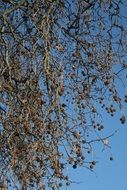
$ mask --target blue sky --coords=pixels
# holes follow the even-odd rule
[[[112,147],[110,151],[106,151],[102,152],[103,151],[98,151],[96,155],[97,155],[98,162],[99,161],[94,170],[94,173],[84,168],[77,168],[76,170],[72,169],[68,169],[68,173],[70,174],[74,181],[78,182],[73,184],[68,188],[66,189],[71,190],[78,190],[76,189],[85,190],[83,189],[92,190],[101,190],[101,189],[105,190],[110,189],[114,190],[118,190],[122,189],[123,190],[127,190],[127,145],[126,141],[127,137],[127,124],[123,125],[121,125],[118,118],[112,118],[105,116],[104,121],[105,119],[105,125],[107,125],[107,131],[111,130],[112,131],[116,129],[120,129],[119,130],[110,140],[110,144]],[[109,158],[112,155],[114,159],[115,160],[111,161],[110,162]]]

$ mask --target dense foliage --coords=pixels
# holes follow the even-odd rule
[[[126,60],[127,48],[127,18],[125,13],[126,7],[126,0],[20,0],[0,0],[0,179],[1,187],[8,189],[36,189],[43,190],[49,188],[54,190],[60,188],[63,184],[70,185],[71,181],[65,170],[68,165],[72,165],[74,169],[79,166],[83,166],[92,170],[96,164],[96,160],[91,160],[89,155],[94,151],[93,144],[97,142],[102,144],[104,148],[110,148],[108,140],[115,132],[106,137],[102,137],[104,128],[102,111],[112,116],[118,111],[121,123],[124,124],[126,120],[124,110],[124,105],[127,101],[127,95],[125,91],[127,81],[124,75],[127,68]],[[110,160],[114,159],[110,156]]]

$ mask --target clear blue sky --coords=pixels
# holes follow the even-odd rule
[[[96,156],[99,162],[96,166],[94,170],[95,173],[93,173],[88,170],[84,168],[77,168],[76,170],[72,169],[68,169],[68,172],[72,177],[74,181],[81,182],[78,184],[75,183],[71,185],[72,186],[66,189],[71,190],[86,190],[84,189],[91,190],[111,190],[127,190],[127,124],[123,125],[120,124],[118,118],[113,118],[109,117],[108,118],[106,114],[104,119],[107,126],[107,131],[112,131],[119,128],[119,130],[115,135],[115,136],[110,139],[110,144],[112,147],[111,151],[97,152]],[[114,158],[114,160],[112,161],[108,160],[111,154]]]
[[[92,172],[85,168],[78,168],[74,170],[73,168],[68,168],[67,172],[71,176],[73,180],[78,182],[80,183],[75,183],[70,186],[67,190],[127,190],[127,121],[123,126],[120,122],[119,119],[121,115],[121,114],[120,110],[118,110],[115,117],[113,118],[104,111],[102,113],[105,126],[104,134],[102,134],[102,136],[110,134],[114,131],[118,129],[118,132],[112,137],[109,140],[112,149],[108,149],[102,152],[102,149],[98,148],[98,146],[96,146],[96,151],[94,155],[94,157],[98,162],[94,170],[94,172]],[[123,94],[127,93],[127,88],[125,89],[121,87],[121,85],[120,81],[117,81],[117,85],[119,90],[119,94],[123,97]],[[121,74],[124,80],[124,81],[127,85],[127,71],[126,71]],[[125,103],[124,108],[124,113],[126,117],[126,121],[127,119],[127,103]],[[110,156],[113,156],[114,160],[110,162]]]

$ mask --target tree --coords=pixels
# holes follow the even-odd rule
[[[115,112],[121,110],[120,120],[123,125],[126,120],[125,115],[123,111],[124,105],[127,101],[127,94],[119,93],[118,82],[119,82],[124,93],[126,83],[126,79],[123,75],[127,69],[126,58],[127,49],[126,26],[127,19],[123,12],[126,7],[126,1],[116,0],[51,0],[1,0],[0,5],[0,113],[0,159],[1,167],[0,171],[1,187],[9,189],[12,185],[13,189],[46,189],[46,186],[54,190],[60,188],[63,184],[70,185],[71,181],[65,174],[64,170],[69,163],[74,169],[81,165],[92,170],[96,163],[96,160],[89,160],[89,155],[93,150],[93,144],[97,142],[102,144],[105,148],[109,148],[108,138],[114,135],[115,132],[106,137],[103,137],[104,124],[102,115],[100,109],[106,111],[109,115],[114,116]],[[110,160],[114,159],[110,156]]]

